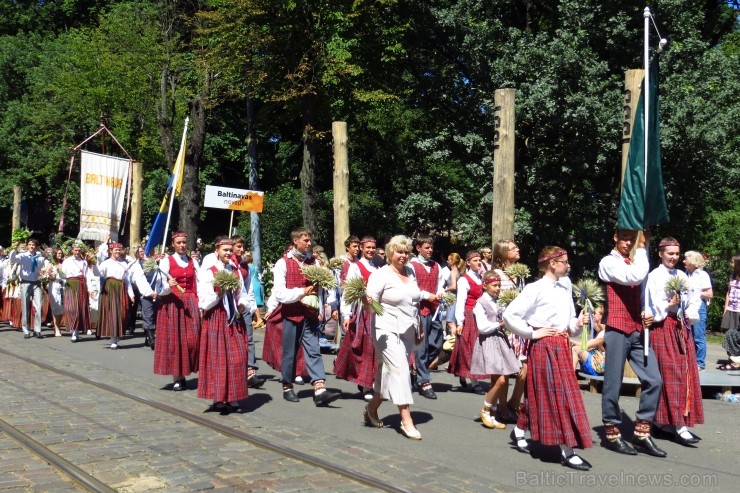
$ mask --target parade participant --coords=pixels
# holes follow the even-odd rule
[[[573,447],[588,448],[592,446],[591,432],[578,382],[572,368],[570,343],[568,337],[578,335],[588,318],[584,311],[577,317],[574,307],[567,252],[558,246],[546,246],[539,254],[538,265],[542,278],[530,284],[508,305],[503,315],[507,328],[518,335],[531,341],[525,409],[512,433],[512,437],[520,451],[529,452],[524,436],[524,429],[529,428],[533,439],[547,446],[558,445],[562,451],[561,463],[570,468],[583,471],[591,469],[591,465],[573,451]]]
[[[341,311],[345,335],[341,342],[337,357],[334,363],[334,373],[337,378],[344,379],[357,384],[365,400],[371,400],[373,393],[372,389],[376,371],[376,362],[372,330],[374,312],[363,311],[361,306],[352,306],[347,304],[342,296]],[[371,274],[378,269],[373,263],[376,247],[376,240],[370,236],[364,236],[360,242],[361,258],[350,266],[345,280],[353,279],[361,277],[366,285]]]
[[[134,294],[129,281],[128,270],[129,263],[124,257],[122,244],[113,242],[108,245],[111,256],[98,265],[99,276],[102,284],[100,302],[100,321],[97,328],[96,338],[105,337],[111,337],[110,349],[118,350],[118,342],[123,336],[125,327],[126,313],[129,301],[133,302]]]
[[[456,338],[447,371],[459,377],[462,390],[467,388],[466,377],[471,379],[470,390],[480,396],[486,393],[478,382],[478,379],[489,378],[489,374],[474,374],[470,369],[470,364],[475,343],[478,338],[478,333],[473,312],[476,302],[483,292],[482,282],[478,273],[480,269],[480,254],[476,251],[469,251],[466,256],[466,273],[457,280],[457,294],[455,311],[456,327],[450,331]]]
[[[252,323],[253,314],[257,314],[255,318],[259,318],[259,310],[254,310],[245,314],[245,323],[248,336],[248,385],[252,388],[259,388],[264,384],[264,380],[260,379],[257,375],[256,352],[254,338],[254,327]],[[248,264],[243,257],[245,250],[245,239],[241,236],[235,236],[231,238],[234,243],[231,262],[235,268],[238,268],[246,289],[248,291],[254,292],[253,278]]]
[[[376,250],[376,255],[374,259],[374,263],[379,267],[386,265],[386,256],[385,249],[379,246]]]
[[[693,336],[691,325],[699,321],[700,297],[690,290],[684,293],[668,292],[666,286],[670,278],[678,277],[688,289],[689,279],[685,273],[675,268],[680,258],[680,246],[678,241],[671,237],[665,237],[658,245],[661,264],[649,274],[647,284],[649,305],[645,311],[653,315],[654,322],[650,334],[651,347],[659,369],[663,384],[654,419],[655,424],[663,431],[669,433],[677,443],[687,446],[697,443],[700,439],[687,429],[703,422],[702,397]]]
[[[200,344],[198,398],[210,399],[214,402],[209,411],[218,411],[225,415],[231,412],[242,412],[238,402],[248,397],[247,334],[244,315],[256,309],[252,292],[245,289],[239,269],[232,263],[233,240],[226,237],[219,237],[215,243],[217,260],[215,265],[201,271],[197,286],[198,298],[198,305],[203,312],[203,328],[200,335]],[[213,284],[218,271],[232,272],[238,278],[238,288],[232,291]]]
[[[355,262],[359,256],[360,248],[359,238],[354,235],[350,235],[345,241],[344,243],[346,251],[344,257],[344,262],[340,274],[340,286],[344,281],[351,264]]]
[[[492,268],[492,252],[491,248],[485,247],[478,250],[481,256],[481,264],[480,268],[481,270],[480,274],[481,276]]]
[[[40,272],[49,262],[38,252],[38,241],[30,238],[26,243],[27,251],[20,252],[15,249],[10,253],[10,262],[19,264],[20,290],[20,295],[22,315],[21,326],[24,333],[24,338],[28,339],[32,337],[28,327],[31,305],[35,311],[33,326],[36,338],[43,339],[41,331],[41,322],[43,293],[38,279]],[[20,242],[15,242],[17,248]]]
[[[132,265],[130,269],[130,280],[135,289],[139,294],[139,301],[141,308],[143,330],[145,334],[145,346],[155,351],[157,309],[159,305],[159,297],[163,293],[165,284],[169,284],[163,273],[158,270],[154,270],[147,273],[143,270],[146,259],[145,249],[139,246],[135,252],[138,258]]]
[[[731,266],[732,271],[725,300],[723,317],[721,323],[721,328],[726,330],[725,337],[722,347],[726,350],[729,359],[726,364],[718,366],[717,369],[723,371],[740,370],[740,255],[736,255],[732,257]]]
[[[48,297],[50,305],[50,309],[52,316],[53,327],[55,332],[55,337],[62,337],[60,329],[64,312],[63,293],[66,282],[62,269],[64,258],[64,253],[59,247],[52,250],[51,259],[53,278],[49,283],[47,287]]]
[[[524,284],[524,279],[510,278],[504,271],[520,260],[520,250],[516,243],[512,240],[499,240],[494,244],[491,261],[491,267],[501,279],[501,291],[516,289]],[[527,340],[518,337],[510,333],[509,338],[515,353],[520,361],[522,367],[516,377],[515,384],[508,405],[510,411],[518,412],[525,390],[527,378]]]
[[[6,268],[8,263],[4,248],[0,245],[0,323],[5,322],[8,320],[5,316],[6,306],[7,302],[5,300],[7,281],[6,272]]]
[[[704,370],[706,365],[706,354],[707,344],[706,340],[707,318],[707,308],[710,301],[713,297],[712,281],[709,275],[704,269],[706,265],[706,260],[702,254],[696,251],[687,251],[684,255],[684,264],[689,280],[690,285],[695,295],[700,298],[701,302],[699,310],[699,321],[692,327],[695,343],[697,364],[700,371]]]
[[[637,455],[635,448],[622,438],[619,426],[622,421],[622,412],[618,403],[626,359],[642,384],[639,406],[636,416],[634,434],[631,442],[641,451],[657,457],[666,457],[666,452],[657,447],[651,436],[651,426],[660,397],[662,382],[655,355],[644,356],[644,327],[649,327],[653,321],[652,315],[642,310],[642,284],[648,274],[648,262],[645,233],[631,230],[617,230],[614,235],[615,249],[600,261],[598,273],[600,279],[606,283],[607,307],[607,317],[604,341],[607,351],[602,396],[602,417],[605,427],[606,438],[605,447],[620,454]],[[634,260],[630,259],[630,252],[636,243]]]
[[[382,428],[383,424],[378,415],[378,409],[383,400],[389,400],[398,406],[401,419],[400,431],[406,438],[420,441],[423,437],[414,424],[409,406],[413,401],[410,372],[408,361],[415,344],[423,335],[418,324],[418,304],[423,297],[414,277],[414,270],[407,265],[412,243],[406,236],[394,236],[385,247],[389,263],[372,274],[369,279],[367,289],[367,297],[382,304],[383,314],[374,316],[375,338],[375,351],[377,363],[373,398],[364,410],[364,421],[369,426]],[[365,310],[371,310],[369,304],[365,302]]]
[[[61,270],[66,280],[64,299],[64,311],[67,330],[71,331],[71,342],[77,342],[81,334],[85,333],[90,327],[90,312],[89,285],[93,276],[93,271],[89,268],[87,259],[82,253],[83,243],[77,239],[71,247],[71,255],[64,260]]]
[[[304,228],[297,228],[291,232],[292,247],[282,258],[278,259],[273,269],[273,291],[277,302],[281,304],[282,319],[282,366],[281,377],[283,385],[283,399],[292,402],[300,401],[293,389],[293,382],[296,377],[296,359],[299,347],[303,346],[307,369],[314,389],[314,403],[318,406],[326,405],[340,397],[341,393],[329,391],[325,386],[325,373],[319,345],[320,330],[316,311],[300,302],[304,297],[315,294],[322,298],[321,288],[310,284],[301,271],[301,266],[314,264],[314,258],[311,254],[312,233]]]
[[[260,279],[260,277],[253,259],[253,255],[251,251],[245,251],[243,257],[243,262],[247,264],[249,269],[249,273],[254,287],[253,288],[255,296],[255,301],[258,307],[261,308],[265,306],[265,298],[264,287]],[[259,308],[254,314],[255,327],[260,327],[265,326],[261,316]]]
[[[457,252],[451,252],[447,258],[447,268],[443,270],[443,277],[445,280],[444,288],[447,293],[457,294],[457,281],[465,272],[466,267],[465,262]],[[443,338],[448,338],[447,331],[450,331],[456,327],[455,312],[455,304],[447,306],[444,314],[445,326],[443,329]],[[449,361],[450,352],[445,350],[443,341],[441,350],[428,366],[429,370],[436,370],[440,365]],[[449,276],[445,272],[445,270],[449,272]]]
[[[423,335],[414,351],[414,361],[416,369],[416,378],[419,394],[428,399],[436,399],[437,397],[432,387],[429,365],[440,354],[444,338],[444,333],[442,325],[438,319],[439,301],[444,292],[444,279],[440,267],[433,259],[433,237],[426,235],[421,235],[414,239],[416,254],[409,263],[414,270],[417,283],[422,293],[422,299],[419,306],[420,330]]]
[[[504,331],[505,326],[497,305],[497,301],[500,290],[500,279],[494,271],[489,270],[482,278],[484,292],[475,305],[473,312],[479,336],[478,340],[475,345],[471,361],[471,372],[478,374],[491,374],[491,387],[485,396],[483,409],[479,412],[483,427],[494,429],[505,429],[506,425],[495,418],[496,414],[509,420],[513,419],[507,407],[508,385],[508,376],[517,373],[520,368],[520,364],[512,348]],[[498,404],[497,412],[492,414],[492,408],[494,404]]]
[[[187,388],[186,377],[199,370],[199,346],[200,330],[199,301],[195,291],[198,289],[195,263],[187,254],[187,234],[179,230],[171,234],[173,254],[164,256],[159,263],[159,270],[172,278],[163,284],[156,321],[156,339],[154,361],[154,373],[160,375],[168,375],[173,377],[172,391],[181,391]]]
[[[20,280],[19,275],[20,265],[16,263],[11,263],[9,256],[3,262],[4,267],[3,272],[4,299],[3,308],[3,320],[8,322],[10,326],[19,329],[21,328],[21,314],[22,312],[20,298]],[[25,249],[25,244],[22,246],[17,247]]]

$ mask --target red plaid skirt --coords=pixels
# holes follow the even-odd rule
[[[1,317],[3,322],[7,322],[11,320],[12,316],[11,310],[12,304],[12,298],[8,298],[8,288],[3,289],[3,296],[2,315]]]
[[[64,296],[64,310],[67,329],[71,331],[79,331],[84,332],[90,327],[89,314],[89,295],[85,280],[81,277],[76,278],[68,278]]]
[[[561,336],[553,336],[531,341],[528,362],[527,387],[525,403],[525,411],[532,438],[544,445],[550,446],[563,444],[569,447],[591,448],[592,444],[591,431],[582,396],[572,365],[572,357],[569,338]]]
[[[187,292],[183,294],[171,293],[161,298],[161,304],[157,310],[156,325],[156,339],[154,359],[154,373],[161,375],[186,376],[198,371],[199,353],[200,321],[197,296],[193,293]]]
[[[262,359],[271,367],[278,372],[282,372],[282,324],[283,320],[282,313],[282,305],[279,305],[273,312],[268,320],[266,320],[266,326],[265,337],[263,343],[263,354]],[[299,344],[298,352],[296,358],[296,375],[307,375],[307,371],[305,363],[305,357],[303,347]]]
[[[677,319],[668,317],[661,323],[656,323],[650,333],[650,343],[657,362],[663,380],[663,384],[654,420],[657,425],[691,426],[704,423],[701,390],[693,334],[691,330],[681,330]],[[682,355],[680,347],[685,346],[685,351]]]
[[[350,329],[346,332],[334,363],[334,373],[337,378],[344,379],[365,387],[372,387],[375,378],[376,364],[374,344],[371,323],[374,314],[362,311],[359,316],[359,324],[351,323]]]
[[[472,309],[465,311],[462,334],[456,337],[455,344],[450,359],[447,371],[459,377],[481,380],[490,378],[490,375],[471,374],[470,367],[473,353],[479,333]]]
[[[121,338],[124,333],[124,324],[128,303],[126,291],[121,280],[111,278],[106,279],[100,301],[100,321],[97,328],[97,336],[104,337]]]
[[[205,313],[200,338],[198,391],[196,395],[200,398],[211,399],[215,402],[230,402],[245,399],[248,395],[247,375],[248,351],[248,336],[242,320],[227,326],[227,317],[224,308],[220,304]],[[157,346],[160,341],[157,337]]]
[[[20,298],[12,298],[10,304],[10,316],[11,326],[20,329],[22,326],[22,306]]]

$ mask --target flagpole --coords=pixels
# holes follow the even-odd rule
[[[177,177],[173,175],[173,180],[168,212],[164,233],[162,241],[161,253],[164,253],[165,249],[167,235],[174,201],[177,185]],[[184,153],[185,151],[184,147],[189,123],[189,117],[186,117],[181,141],[181,145],[177,161],[179,161],[180,153]],[[183,158],[183,166],[180,172],[184,174],[184,155]],[[173,171],[176,171],[177,165],[176,161],[175,168]]]
[[[649,158],[649,120],[650,90],[649,32],[650,26],[651,12],[649,7],[645,7],[644,12],[644,48],[643,46],[644,68],[643,99],[644,120],[644,168],[643,207],[645,206],[647,198],[647,178]],[[644,357],[649,356],[649,328],[645,326],[644,331],[645,338],[644,343]],[[644,310],[648,310],[648,290],[643,286],[644,306]],[[646,253],[648,250],[648,246],[646,241]],[[649,254],[648,256],[648,271],[649,269]],[[643,222],[645,212],[643,210]]]

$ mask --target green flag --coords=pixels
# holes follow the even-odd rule
[[[620,229],[639,230],[662,223],[669,222],[663,183],[660,151],[658,65],[657,60],[650,66],[650,88],[648,140],[648,153],[647,170],[645,164],[645,154],[644,89],[641,93],[636,110],[625,173],[621,193],[617,226]]]

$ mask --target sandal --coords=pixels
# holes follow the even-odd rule
[[[733,365],[732,363],[728,363],[726,364],[717,366],[716,369],[722,371],[733,371],[740,370],[740,366]]]

